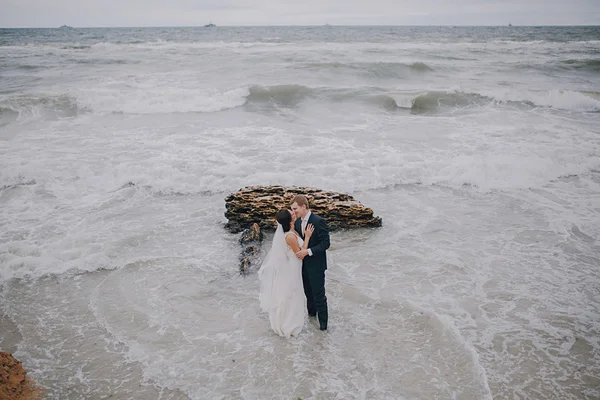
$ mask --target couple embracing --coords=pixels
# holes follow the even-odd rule
[[[305,304],[309,317],[317,317],[322,331],[327,330],[328,316],[327,301],[325,293],[325,271],[327,267],[326,251],[330,245],[329,230],[325,220],[310,211],[307,198],[299,194],[292,200],[291,209],[282,209],[277,214],[277,229],[273,238],[272,246],[258,273],[260,282],[260,305],[262,310],[269,313],[271,328],[278,334],[285,337],[295,336],[304,328]]]

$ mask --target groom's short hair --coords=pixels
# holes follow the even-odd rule
[[[309,206],[308,199],[303,195],[296,195],[292,200],[290,204],[291,205],[295,203],[296,203],[300,206],[304,205],[308,210]]]

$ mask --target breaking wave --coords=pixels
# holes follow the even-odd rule
[[[52,119],[75,117],[82,113],[92,112],[97,113],[152,114],[197,112],[204,113],[217,112],[246,106],[251,111],[264,110],[275,108],[295,109],[304,102],[317,101],[325,103],[357,103],[366,104],[389,112],[407,110],[413,114],[428,115],[485,107],[509,106],[528,109],[533,108],[548,108],[578,112],[600,112],[600,94],[595,92],[564,91],[560,90],[544,91],[500,92],[481,93],[462,91],[392,91],[376,87],[313,87],[296,84],[276,85],[248,85],[225,91],[171,88],[92,90],[69,95],[19,95],[0,100],[0,127],[19,121],[34,119]]]
[[[570,59],[568,60],[561,61],[559,65],[563,68],[567,69],[584,70],[596,72],[600,72],[600,59],[590,59],[584,60]]]
[[[60,95],[56,96],[48,95],[18,95],[0,101],[0,127],[19,120],[38,119],[53,119],[74,117],[85,110],[78,105],[77,101],[74,97],[67,95]]]

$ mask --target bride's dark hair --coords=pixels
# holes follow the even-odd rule
[[[291,212],[287,209],[282,209],[278,211],[276,218],[278,223],[281,224],[284,232],[288,232],[290,230],[290,226],[292,219]]]

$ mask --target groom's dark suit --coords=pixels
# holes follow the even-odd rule
[[[303,259],[302,266],[302,273],[304,289],[307,300],[307,306],[309,315],[314,316],[318,313],[318,319],[322,330],[327,329],[328,318],[327,299],[325,293],[325,272],[327,265],[326,251],[330,246],[329,230],[325,220],[311,212],[307,224],[312,224],[315,229],[309,241],[308,248],[312,252],[312,256],[308,255]],[[302,222],[301,218],[297,218],[295,225],[295,229],[304,240],[302,230]]]

